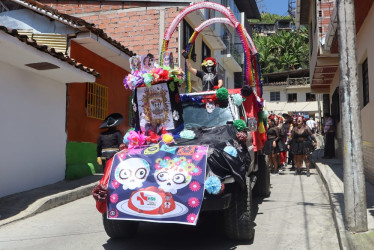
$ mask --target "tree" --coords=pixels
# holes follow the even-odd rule
[[[308,30],[304,27],[299,31],[281,31],[271,36],[263,36],[257,35],[254,37],[254,41],[260,56],[260,62],[262,73],[270,73],[294,70],[302,68],[303,69],[308,68],[309,60],[309,47]]]

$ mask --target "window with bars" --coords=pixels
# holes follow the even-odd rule
[[[362,81],[363,99],[363,107],[365,107],[369,102],[369,87],[368,70],[368,61],[367,59],[363,62],[362,67]]]
[[[280,92],[270,92],[270,101],[280,101]]]
[[[101,120],[104,120],[107,115],[108,105],[108,87],[102,85],[97,83],[88,83],[87,86],[86,107],[86,113],[87,117],[94,118]]]
[[[291,93],[289,94],[288,95],[288,102],[297,102],[297,93]]]

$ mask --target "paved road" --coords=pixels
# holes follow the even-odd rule
[[[308,178],[304,176],[295,176],[289,171],[279,176],[272,176],[272,193],[270,197],[256,200],[255,209],[256,232],[253,242],[239,243],[226,240],[222,233],[220,217],[213,214],[201,217],[201,222],[197,227],[146,223],[141,225],[139,235],[136,239],[125,241],[111,241],[104,231],[101,222],[101,216],[95,209],[95,204],[90,196],[45,212],[35,216],[0,228],[0,249],[117,249],[232,249],[326,249],[330,250],[339,249],[335,230],[328,201],[321,188],[317,174],[312,169],[312,176]]]

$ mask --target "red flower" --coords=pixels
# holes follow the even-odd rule
[[[164,79],[165,80],[169,79],[169,72],[166,70],[162,70],[159,75],[159,79]]]
[[[146,137],[146,141],[150,143],[158,143],[158,141],[160,137],[155,133],[149,130],[149,132],[148,130],[149,136]]]

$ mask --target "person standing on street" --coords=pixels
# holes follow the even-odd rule
[[[314,121],[312,117],[306,122],[306,124],[311,130],[314,135],[315,132],[316,122]]]
[[[317,144],[317,141],[315,137],[312,133],[309,127],[304,124],[304,120],[302,116],[299,116],[296,121],[296,125],[293,129],[291,135],[291,140],[290,151],[294,156],[294,160],[296,167],[295,175],[301,174],[301,168],[304,160],[306,166],[307,172],[306,174],[309,178],[310,174],[310,155],[313,151]],[[315,142],[312,144],[309,137]]]
[[[326,159],[330,159],[335,157],[335,145],[334,141],[335,133],[335,127],[333,119],[328,113],[325,113],[324,116],[325,123],[324,126],[325,146],[324,154],[323,158]]]
[[[99,128],[102,129],[107,128],[107,130],[100,133],[97,143],[97,163],[103,166],[105,172],[105,165],[107,161],[115,154],[120,150],[119,148],[123,141],[123,136],[121,132],[117,130],[117,126],[122,123],[123,119],[124,119],[122,115],[118,113],[114,113],[106,117],[104,121]]]
[[[285,150],[285,146],[283,142],[280,137],[279,129],[275,124],[274,115],[269,115],[268,120],[267,141],[265,143],[264,148],[263,150],[265,155],[268,155],[268,159],[272,174],[279,175],[278,166],[278,161],[279,153]]]

